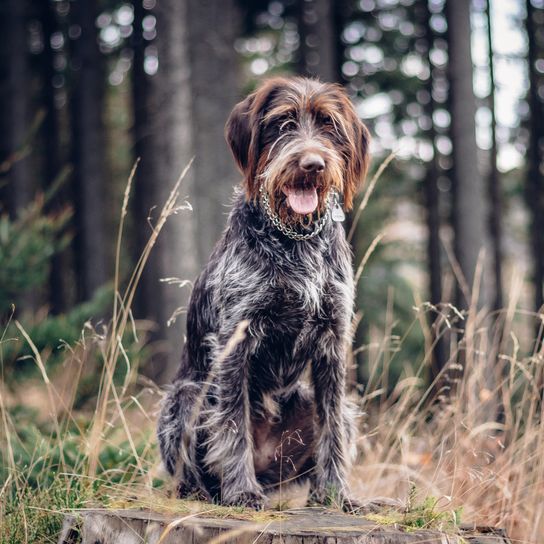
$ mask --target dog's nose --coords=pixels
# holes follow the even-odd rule
[[[323,158],[319,155],[315,153],[308,153],[301,158],[299,164],[301,169],[306,172],[311,173],[315,173],[322,172],[325,167],[325,163]]]

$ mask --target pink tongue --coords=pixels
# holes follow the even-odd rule
[[[316,189],[299,190],[288,188],[283,191],[286,193],[289,206],[297,213],[305,215],[314,212],[318,204],[318,198]]]

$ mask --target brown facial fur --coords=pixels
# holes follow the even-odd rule
[[[244,185],[247,199],[258,200],[260,183],[264,183],[271,205],[285,222],[308,222],[318,217],[325,209],[325,199],[330,189],[334,188],[343,195],[344,209],[351,209],[356,192],[360,189],[367,172],[369,161],[369,132],[357,116],[351,103],[342,87],[305,78],[275,78],[266,81],[252,94],[235,106],[226,124],[226,137],[238,165],[244,175]],[[292,211],[288,205],[283,191],[283,187],[309,188],[314,186],[317,190],[319,203],[314,217],[302,217]],[[306,173],[300,167],[300,159],[306,153],[317,153],[326,163],[322,173]]]

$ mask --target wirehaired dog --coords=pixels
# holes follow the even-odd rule
[[[369,136],[343,89],[338,86],[301,78],[269,80],[234,108],[226,125],[226,137],[243,177],[243,191],[238,191],[225,231],[194,287],[187,314],[187,338],[179,371],[162,407],[158,428],[160,451],[167,470],[176,478],[178,497],[195,496],[228,504],[262,508],[266,501],[265,491],[282,482],[310,478],[310,503],[348,505],[346,476],[349,465],[349,447],[354,441],[353,411],[345,396],[346,353],[349,346],[354,293],[351,253],[341,224],[342,208],[349,209],[367,171]],[[311,386],[303,383],[307,368]]]

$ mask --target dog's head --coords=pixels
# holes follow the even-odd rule
[[[262,183],[273,208],[283,220],[291,222],[306,222],[319,215],[325,209],[327,196],[332,188],[342,194],[345,210],[352,208],[353,197],[365,179],[369,161],[369,132],[356,114],[348,97],[341,86],[302,78],[276,78],[267,81],[256,91],[234,107],[226,125],[226,137],[237,163],[244,175],[244,185],[247,198],[257,200]]]

